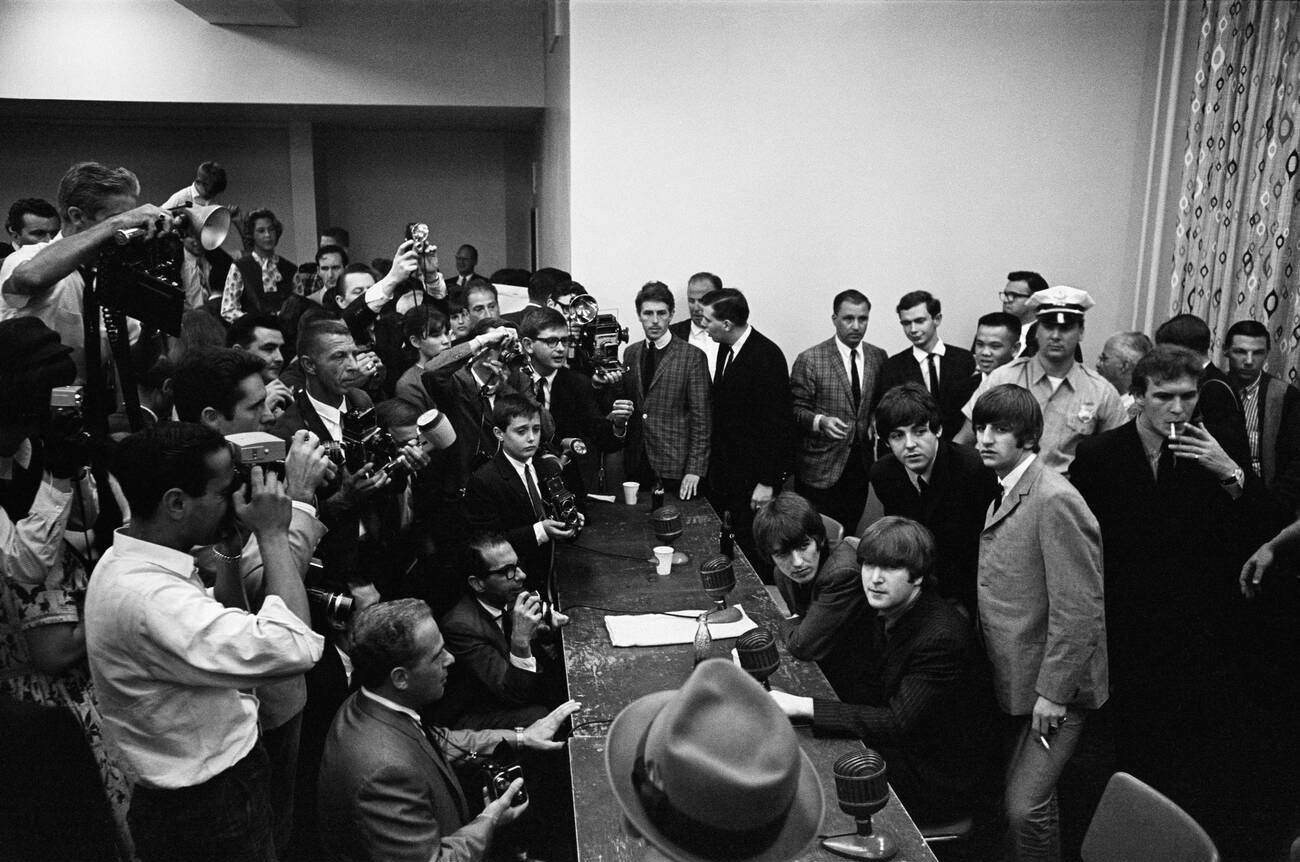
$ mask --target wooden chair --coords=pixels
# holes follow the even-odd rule
[[[1190,816],[1167,797],[1127,773],[1117,772],[1110,779],[1085,836],[1081,850],[1082,862],[1220,862],[1220,854],[1209,836]]]

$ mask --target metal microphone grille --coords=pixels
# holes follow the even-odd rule
[[[669,544],[674,540],[682,536],[682,521],[680,512],[675,506],[664,506],[654,512],[651,517],[655,536],[661,544]]]
[[[775,637],[768,628],[759,627],[744,633],[738,637],[735,646],[741,667],[759,682],[764,684],[780,665],[780,659]]]
[[[705,592],[713,598],[718,599],[727,595],[735,586],[736,580],[732,560],[726,556],[718,555],[705,560],[700,567],[700,577]]]
[[[869,749],[841,756],[833,765],[833,773],[840,807],[847,814],[859,820],[866,819],[884,807],[888,800],[889,790],[884,759],[875,751]]]

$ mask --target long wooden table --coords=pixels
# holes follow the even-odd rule
[[[583,702],[568,749],[572,776],[578,857],[585,862],[643,859],[643,845],[623,832],[621,810],[607,782],[604,760],[605,736],[610,722],[624,706],[647,693],[680,687],[694,667],[694,645],[613,648],[602,618],[607,614],[710,608],[712,602],[702,591],[698,571],[700,561],[718,552],[719,519],[707,502],[669,500],[683,512],[683,536],[675,545],[692,559],[660,577],[650,559],[655,540],[649,517],[649,497],[643,493],[636,506],[587,500],[587,525],[575,545],[558,545],[556,568],[561,605],[572,619],[563,636],[569,696]],[[856,823],[838,807],[831,766],[841,754],[862,748],[854,739],[816,739],[807,726],[795,728],[801,746],[809,755],[821,776],[826,803],[821,835],[853,833]],[[887,806],[872,818],[877,831],[890,831],[898,842],[900,862],[932,862],[936,859],[902,805],[892,794]],[[775,630],[780,613],[738,547],[735,560],[736,585],[728,604],[741,604],[752,619]],[[775,687],[806,696],[834,696],[816,664],[793,661],[781,643],[781,666],[769,682]],[[840,859],[817,844],[801,860]],[[714,640],[713,655],[729,656],[734,639]]]

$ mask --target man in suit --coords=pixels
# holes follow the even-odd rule
[[[941,302],[926,291],[914,291],[903,295],[896,308],[900,324],[913,347],[889,357],[883,368],[878,396],[897,385],[911,380],[925,385],[940,405],[944,440],[952,440],[961,429],[962,396],[969,394],[969,381],[976,368],[974,359],[970,351],[944,343],[938,333],[942,318]]]
[[[741,291],[724,287],[702,297],[706,327],[711,338],[720,345],[713,376],[713,442],[709,472],[709,498],[718,513],[730,512],[737,539],[763,580],[771,583],[771,568],[755,550],[752,531],[753,512],[781,488],[792,467],[794,432],[792,399],[786,361],[780,347],[749,324],[749,305]]]
[[[542,597],[523,590],[525,574],[510,543],[500,534],[480,534],[470,540],[465,557],[467,588],[459,601],[439,622],[456,664],[448,678],[446,692],[435,713],[438,723],[452,728],[473,729],[526,725],[544,716],[553,707],[564,700],[563,672],[554,646],[556,630],[569,622],[567,616],[543,607]]]
[[[648,487],[658,480],[682,499],[694,498],[709,467],[713,415],[709,395],[710,378],[704,354],[673,335],[669,327],[675,301],[668,287],[660,282],[649,282],[638,291],[635,302],[645,339],[629,346],[624,353],[625,372],[615,392],[633,404],[625,451],[625,470],[628,476]]]
[[[1097,521],[1079,493],[1064,477],[1044,465],[1035,452],[1043,427],[1042,411],[1033,395],[1022,387],[1003,383],[982,394],[974,406],[973,417],[979,456],[998,476],[1001,493],[987,515],[979,550],[978,595],[981,629],[992,666],[995,696],[1003,715],[1003,738],[1008,754],[1005,806],[1010,828],[1011,859],[1052,860],[1061,858],[1054,785],[1077,745],[1088,714],[1105,703],[1108,695],[1106,626],[1103,602],[1101,539]]]
[[[524,570],[528,589],[551,597],[550,573],[555,540],[574,538],[577,528],[554,518],[545,503],[541,491],[553,468],[539,467],[546,459],[533,460],[540,447],[542,432],[540,408],[524,395],[513,393],[498,396],[492,413],[493,431],[501,448],[493,459],[476,470],[469,479],[464,502],[465,516],[471,531],[501,533],[512,546]]]
[[[705,354],[707,367],[711,369],[716,361],[718,345],[709,337],[704,323],[702,297],[709,292],[722,289],[724,285],[721,278],[711,272],[699,272],[691,276],[687,285],[687,299],[689,315],[687,319],[672,324],[669,328],[673,335],[702,350]]]
[[[1262,479],[1266,490],[1278,503],[1287,516],[1280,527],[1300,511],[1300,390],[1263,370],[1271,345],[1271,337],[1266,327],[1256,320],[1237,321],[1228,329],[1225,338],[1229,380],[1242,407],[1251,453],[1251,469]]]
[[[571,279],[570,273],[551,267],[545,267],[534,272],[528,281],[528,300],[524,307],[516,311],[503,314],[502,319],[519,327],[525,314],[534,309],[547,307],[552,300]]]
[[[1120,394],[1121,405],[1128,416],[1135,416],[1138,411],[1134,397],[1130,392],[1133,370],[1138,362],[1153,346],[1151,339],[1144,333],[1133,331],[1115,333],[1107,339],[1099,356],[1095,367],[1097,372],[1113,385]]]
[[[495,836],[522,814],[528,803],[512,804],[516,794],[525,784],[520,777],[471,820],[469,804],[453,768],[472,755],[489,755],[504,742],[518,749],[555,750],[564,745],[551,739],[578,704],[570,700],[536,723],[511,730],[449,731],[424,724],[418,712],[441,699],[449,668],[454,662],[426,604],[413,598],[378,604],[361,613],[356,621],[352,657],[360,689],[341,706],[326,740],[319,781],[319,816],[322,843],[329,859],[356,862],[378,859],[412,862],[483,859]]]
[[[881,348],[863,341],[870,314],[870,300],[858,290],[848,289],[834,297],[832,319],[836,335],[799,354],[794,363],[790,379],[795,421],[801,438],[796,467],[797,490],[825,515],[837,520],[848,534],[854,534],[868,495],[868,471],[872,457],[870,416],[872,406],[878,399],[876,387],[886,355]]]
[[[480,277],[476,270],[478,259],[478,251],[473,245],[464,244],[457,249],[454,259],[457,275],[447,282],[449,293],[465,293],[472,278]]]
[[[871,467],[870,485],[886,516],[903,516],[922,523],[934,535],[936,547],[935,569],[930,591],[960,603],[972,617],[977,613],[976,580],[980,537],[988,507],[997,494],[997,478],[972,449],[940,439],[941,423],[938,404],[926,389],[917,383],[906,383],[889,390],[877,405],[875,419],[878,437],[886,441],[892,455],[877,460]]]

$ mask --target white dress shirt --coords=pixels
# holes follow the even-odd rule
[[[941,358],[946,354],[946,346],[941,339],[937,339],[932,350],[928,352],[917,347],[912,347],[912,355],[920,367],[922,378],[926,387],[930,389],[930,381],[928,355],[932,353],[940,358],[936,363],[937,367],[941,362]]]
[[[502,453],[518,475],[526,491],[528,487],[528,482],[525,470],[526,466],[531,470],[534,482],[540,497],[540,487],[535,469],[530,462],[526,463],[518,460],[506,453],[503,448]],[[550,540],[541,521],[534,523],[534,534],[536,542],[539,546]]]
[[[329,433],[332,440],[338,442],[342,440],[341,418],[343,406],[347,403],[345,398],[337,405],[331,406],[314,398],[307,391],[307,398],[317,413]]]
[[[705,353],[708,365],[707,366],[711,372],[715,364],[719,345],[708,335],[707,330],[696,325],[692,319],[688,339],[688,343],[700,349]]]

